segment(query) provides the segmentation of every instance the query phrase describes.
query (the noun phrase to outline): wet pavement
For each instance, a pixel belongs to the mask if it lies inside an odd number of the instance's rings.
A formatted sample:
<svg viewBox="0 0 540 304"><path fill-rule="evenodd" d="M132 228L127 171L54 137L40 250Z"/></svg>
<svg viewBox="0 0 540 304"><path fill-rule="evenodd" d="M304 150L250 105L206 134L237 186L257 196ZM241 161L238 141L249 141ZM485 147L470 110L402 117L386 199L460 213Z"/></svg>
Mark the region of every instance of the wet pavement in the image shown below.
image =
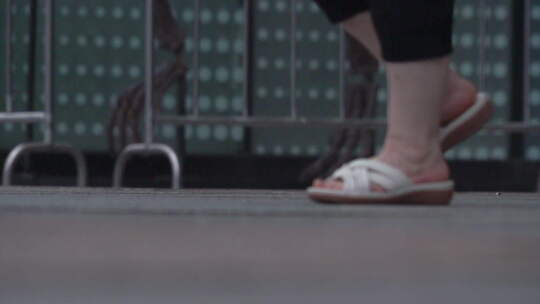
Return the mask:
<svg viewBox="0 0 540 304"><path fill-rule="evenodd" d="M297 303L457 303L540 303L540 195L531 193L459 193L450 207L340 206L317 205L309 201L302 192L286 191L188 190L184 191L47 188L0 188L0 303Z"/></svg>

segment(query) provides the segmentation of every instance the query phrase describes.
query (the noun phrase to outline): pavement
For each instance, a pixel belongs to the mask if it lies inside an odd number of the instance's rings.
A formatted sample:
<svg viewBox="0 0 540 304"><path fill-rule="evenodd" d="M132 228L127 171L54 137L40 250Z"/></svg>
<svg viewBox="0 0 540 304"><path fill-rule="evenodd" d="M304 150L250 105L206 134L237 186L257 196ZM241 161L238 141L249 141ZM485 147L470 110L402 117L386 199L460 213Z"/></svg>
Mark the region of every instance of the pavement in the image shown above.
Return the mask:
<svg viewBox="0 0 540 304"><path fill-rule="evenodd" d="M68 303L72 304L111 303L421 303L540 303L540 193L459 193L449 207L362 206L330 206L314 204L300 191L183 190L177 191L142 189L0 188L0 303Z"/></svg>

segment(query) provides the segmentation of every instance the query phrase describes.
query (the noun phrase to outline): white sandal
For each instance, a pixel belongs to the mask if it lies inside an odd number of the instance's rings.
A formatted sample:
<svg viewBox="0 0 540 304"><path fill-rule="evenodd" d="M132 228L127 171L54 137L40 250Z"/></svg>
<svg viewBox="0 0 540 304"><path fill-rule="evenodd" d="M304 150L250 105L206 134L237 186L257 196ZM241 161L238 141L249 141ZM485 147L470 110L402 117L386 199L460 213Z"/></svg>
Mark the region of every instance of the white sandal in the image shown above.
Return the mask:
<svg viewBox="0 0 540 304"><path fill-rule="evenodd" d="M360 159L351 162L343 166L334 173L330 179L341 179L343 182L343 190L314 187L310 187L307 192L309 197L313 200L326 203L349 204L407 204L430 205L446 205L450 204L454 191L454 182L450 181L416 184L400 170L379 161L371 159L370 160ZM386 190L383 192L376 192L371 190L372 183L379 185Z"/></svg>
<svg viewBox="0 0 540 304"><path fill-rule="evenodd" d="M440 139L442 151L445 152L457 144L465 140L480 130L484 124L488 122L491 117L494 110L493 105L489 97L486 93L478 93L475 103L468 109L458 117L442 128L441 127Z"/></svg>
<svg viewBox="0 0 540 304"><path fill-rule="evenodd" d="M392 203L438 205L450 204L453 194L454 183L450 181L431 183L415 184L404 174L399 170L383 163L372 159L359 159L346 164L336 171L329 179L342 179L344 183L344 190L339 190L316 187L308 188L309 197L317 201L331 203L364 204L369 203ZM440 139L442 151L444 152L473 135L490 119L493 111L493 104L486 93L478 93L475 103L458 117L445 126L441 128ZM370 190L371 181L383 187L386 192L375 192Z"/></svg>

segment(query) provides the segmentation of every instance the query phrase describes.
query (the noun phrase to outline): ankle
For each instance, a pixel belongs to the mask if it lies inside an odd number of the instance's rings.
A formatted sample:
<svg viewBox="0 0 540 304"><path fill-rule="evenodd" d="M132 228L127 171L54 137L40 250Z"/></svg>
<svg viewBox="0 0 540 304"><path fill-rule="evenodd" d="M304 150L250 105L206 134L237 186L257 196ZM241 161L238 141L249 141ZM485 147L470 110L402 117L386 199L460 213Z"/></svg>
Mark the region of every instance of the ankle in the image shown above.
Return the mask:
<svg viewBox="0 0 540 304"><path fill-rule="evenodd" d="M421 164L434 161L432 160L440 160L445 159L438 145L422 146L410 144L395 143L389 142L383 148L379 154L380 157L386 158L390 158L396 161L405 163L410 164Z"/></svg>
<svg viewBox="0 0 540 304"><path fill-rule="evenodd" d="M386 142L384 147L377 158L384 162L397 167L403 170L405 174L412 178L415 183L419 183L438 180L446 180L449 176L449 168L440 149L440 144L435 144L428 146L421 147L417 145L398 142L393 142L390 140Z"/></svg>
<svg viewBox="0 0 540 304"><path fill-rule="evenodd" d="M385 141L385 150L394 151L399 151L400 149L416 151L431 151L434 147L438 147L440 144L440 128L438 127L434 129L430 129L418 130L414 133L397 131L395 130L389 130L386 136Z"/></svg>

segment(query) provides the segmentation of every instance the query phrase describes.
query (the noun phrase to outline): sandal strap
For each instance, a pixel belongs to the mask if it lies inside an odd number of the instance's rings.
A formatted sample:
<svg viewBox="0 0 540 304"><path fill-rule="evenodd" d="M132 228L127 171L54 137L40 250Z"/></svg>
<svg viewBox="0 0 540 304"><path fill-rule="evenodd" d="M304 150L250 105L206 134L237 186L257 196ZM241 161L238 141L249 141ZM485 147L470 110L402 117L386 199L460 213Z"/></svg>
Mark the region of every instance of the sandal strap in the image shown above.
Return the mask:
<svg viewBox="0 0 540 304"><path fill-rule="evenodd" d="M390 191L397 188L413 184L411 180L401 171L391 166L376 160L368 160L363 159L353 161L343 166L335 172L332 176L333 179L339 178L343 180L344 186L344 190L355 192L367 193L371 192L370 188L372 183L379 185L385 189Z"/></svg>

